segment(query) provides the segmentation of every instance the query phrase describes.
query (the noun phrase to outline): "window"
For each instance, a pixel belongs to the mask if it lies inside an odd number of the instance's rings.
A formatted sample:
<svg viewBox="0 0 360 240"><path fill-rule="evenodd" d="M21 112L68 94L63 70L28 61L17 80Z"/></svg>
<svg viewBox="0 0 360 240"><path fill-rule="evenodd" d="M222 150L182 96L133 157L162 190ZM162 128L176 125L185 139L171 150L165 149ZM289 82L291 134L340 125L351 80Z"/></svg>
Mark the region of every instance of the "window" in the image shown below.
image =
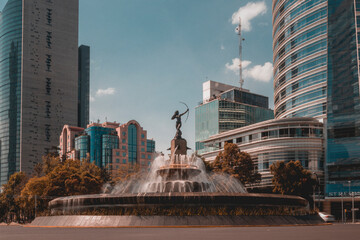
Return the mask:
<svg viewBox="0 0 360 240"><path fill-rule="evenodd" d="M123 132L122 135L125 136L126 136L126 132Z"/></svg>
<svg viewBox="0 0 360 240"><path fill-rule="evenodd" d="M116 152L116 156L120 156L120 152Z"/></svg>
<svg viewBox="0 0 360 240"><path fill-rule="evenodd" d="M129 158L128 156L129 163L136 163L137 161L137 129L135 125L134 124L130 124L128 128L128 146Z"/></svg>
<svg viewBox="0 0 360 240"><path fill-rule="evenodd" d="M126 150L126 146L122 146L122 149L125 150Z"/></svg>
<svg viewBox="0 0 360 240"><path fill-rule="evenodd" d="M125 151L122 155L124 158L126 155Z"/></svg>
<svg viewBox="0 0 360 240"><path fill-rule="evenodd" d="M141 145L144 146L145 146L145 142L143 141L141 141Z"/></svg>
<svg viewBox="0 0 360 240"><path fill-rule="evenodd" d="M120 163L120 159L116 159L116 163Z"/></svg>
<svg viewBox="0 0 360 240"><path fill-rule="evenodd" d="M143 134L141 134L141 138L144 138L146 136Z"/></svg>
<svg viewBox="0 0 360 240"><path fill-rule="evenodd" d="M151 155L148 155L148 159L151 159Z"/></svg>
<svg viewBox="0 0 360 240"><path fill-rule="evenodd" d="M144 158L145 158L145 154L142 154L141 157Z"/></svg>
<svg viewBox="0 0 360 240"><path fill-rule="evenodd" d="M123 159L122 162L124 164L126 164L126 159Z"/></svg>
<svg viewBox="0 0 360 240"><path fill-rule="evenodd" d="M141 148L141 152L145 152L145 149L143 148Z"/></svg>
<svg viewBox="0 0 360 240"><path fill-rule="evenodd" d="M122 143L126 143L126 139L122 139Z"/></svg>

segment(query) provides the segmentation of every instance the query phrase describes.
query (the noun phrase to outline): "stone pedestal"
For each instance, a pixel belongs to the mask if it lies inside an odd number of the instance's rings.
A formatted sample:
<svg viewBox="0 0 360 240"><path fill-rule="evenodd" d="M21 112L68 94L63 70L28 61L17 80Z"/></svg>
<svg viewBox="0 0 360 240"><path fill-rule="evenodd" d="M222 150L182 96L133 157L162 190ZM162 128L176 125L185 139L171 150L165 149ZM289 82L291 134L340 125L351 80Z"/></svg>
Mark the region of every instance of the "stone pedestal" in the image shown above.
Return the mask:
<svg viewBox="0 0 360 240"><path fill-rule="evenodd" d="M187 141L185 139L181 138L176 138L178 139L173 139L171 142L171 155L175 154L176 155L187 155ZM175 150L176 148L176 152Z"/></svg>

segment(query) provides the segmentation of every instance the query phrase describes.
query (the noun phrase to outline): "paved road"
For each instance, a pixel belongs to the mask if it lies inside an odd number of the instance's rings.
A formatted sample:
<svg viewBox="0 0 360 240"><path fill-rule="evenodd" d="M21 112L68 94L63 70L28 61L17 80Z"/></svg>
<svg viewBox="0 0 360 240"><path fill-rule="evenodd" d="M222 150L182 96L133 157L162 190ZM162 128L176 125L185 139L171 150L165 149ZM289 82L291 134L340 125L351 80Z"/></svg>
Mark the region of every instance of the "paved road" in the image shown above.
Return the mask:
<svg viewBox="0 0 360 240"><path fill-rule="evenodd" d="M353 225L349 224L348 225L336 224L335 225L319 226L280 227L247 227L225 228L30 228L18 226L0 226L0 240L20 240L24 239L29 240L41 240L45 239L56 240L74 239L81 240L90 240L125 239L158 240L162 239L173 240L181 240L200 239L209 240L213 239L228 240L234 239L241 240L255 240L260 239L273 240L311 240L315 239L340 240L360 240L360 224Z"/></svg>

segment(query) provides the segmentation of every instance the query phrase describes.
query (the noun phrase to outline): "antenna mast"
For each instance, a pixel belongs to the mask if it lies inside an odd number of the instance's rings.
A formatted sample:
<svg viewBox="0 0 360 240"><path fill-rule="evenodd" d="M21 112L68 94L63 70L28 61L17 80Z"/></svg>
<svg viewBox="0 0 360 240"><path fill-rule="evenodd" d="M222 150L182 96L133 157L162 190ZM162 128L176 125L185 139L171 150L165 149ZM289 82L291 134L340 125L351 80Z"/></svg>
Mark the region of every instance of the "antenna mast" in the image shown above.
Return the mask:
<svg viewBox="0 0 360 240"><path fill-rule="evenodd" d="M239 68L239 77L240 77L239 81L240 85L240 89L242 89L243 88L244 80L242 77L242 41L246 39L242 38L241 29L242 31L241 26L241 17L239 17L239 24L237 28L237 33L239 36L239 61L240 59Z"/></svg>

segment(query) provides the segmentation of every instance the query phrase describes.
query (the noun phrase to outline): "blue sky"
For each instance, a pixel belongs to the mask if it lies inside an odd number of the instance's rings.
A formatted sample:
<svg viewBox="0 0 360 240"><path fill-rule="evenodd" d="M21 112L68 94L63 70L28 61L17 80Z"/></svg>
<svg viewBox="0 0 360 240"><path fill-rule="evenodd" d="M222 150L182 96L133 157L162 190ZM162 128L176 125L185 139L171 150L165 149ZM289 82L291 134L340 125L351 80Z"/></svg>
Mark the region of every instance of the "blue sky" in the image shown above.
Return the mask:
<svg viewBox="0 0 360 240"><path fill-rule="evenodd" d="M79 31L79 43L91 46L91 89L90 118L93 122L98 119L125 123L132 119L137 120L148 132L148 136L157 142L156 151L166 151L175 133L175 122L170 119L175 110L186 111L180 101L188 103L190 110L190 116L187 122L183 124L182 134L188 141L189 147L194 148L195 128L195 108L202 99L202 83L208 79L238 86L238 75L234 72L233 59L238 57L238 37L235 32L236 25L231 21L241 7L240 14L243 18L244 28L243 34L244 38L243 60L246 67L244 88L254 92L268 96L273 108L273 91L271 74L272 52L271 19L271 1L219 0L108 0L80 0ZM1 10L6 1L0 0Z"/></svg>

